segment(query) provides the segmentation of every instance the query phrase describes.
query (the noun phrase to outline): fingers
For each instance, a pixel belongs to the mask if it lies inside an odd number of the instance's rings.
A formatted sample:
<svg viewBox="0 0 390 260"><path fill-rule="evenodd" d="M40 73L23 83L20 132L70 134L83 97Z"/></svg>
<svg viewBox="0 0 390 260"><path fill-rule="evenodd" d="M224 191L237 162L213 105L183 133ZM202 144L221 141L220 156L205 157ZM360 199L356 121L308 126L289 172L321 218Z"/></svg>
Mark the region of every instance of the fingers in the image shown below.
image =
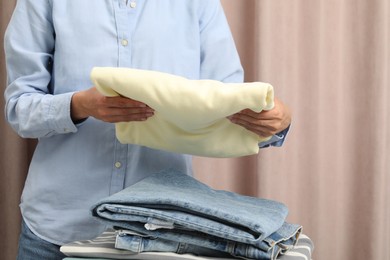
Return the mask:
<svg viewBox="0 0 390 260"><path fill-rule="evenodd" d="M94 117L105 122L114 123L122 122L139 121L145 121L150 117L154 115L154 110L145 104L139 101L134 100L129 98L120 96L112 97L108 97L98 94L96 99L95 108L93 114Z"/></svg>
<svg viewBox="0 0 390 260"><path fill-rule="evenodd" d="M108 107L127 108L143 108L147 107L147 105L139 101L134 100L129 98L120 96L114 97L107 97L103 96L101 102L103 103Z"/></svg>
<svg viewBox="0 0 390 260"><path fill-rule="evenodd" d="M99 120L112 123L135 121L143 121L154 115L154 110L141 102L124 97L119 96L113 97L107 97L98 92L95 87L86 90L77 92L72 96L71 107L71 114L72 120L77 121L91 116Z"/></svg>
<svg viewBox="0 0 390 260"><path fill-rule="evenodd" d="M227 118L233 122L261 136L265 137L277 134L287 128L291 122L291 114L288 108L283 103L278 100L275 100L275 106L272 110L264 111L258 113L248 109L246 109Z"/></svg>
<svg viewBox="0 0 390 260"><path fill-rule="evenodd" d="M154 110L148 107L141 107L133 106L131 107L120 108L116 107L111 107L101 108L97 111L98 115L97 117L103 121L113 123L121 122L140 121L144 121L148 119L150 117L154 115Z"/></svg>
<svg viewBox="0 0 390 260"><path fill-rule="evenodd" d="M266 119L268 120L261 120L248 116L244 114L236 114L232 117L229 117L230 121L245 128L248 130L253 132L260 136L265 137L267 137L275 134L279 132L278 121L272 120Z"/></svg>
<svg viewBox="0 0 390 260"><path fill-rule="evenodd" d="M97 111L98 118L106 122L115 123L119 122L140 121L145 121L150 117L154 115L154 110L145 104L141 102L126 98L120 97L104 97L101 101L101 103Z"/></svg>

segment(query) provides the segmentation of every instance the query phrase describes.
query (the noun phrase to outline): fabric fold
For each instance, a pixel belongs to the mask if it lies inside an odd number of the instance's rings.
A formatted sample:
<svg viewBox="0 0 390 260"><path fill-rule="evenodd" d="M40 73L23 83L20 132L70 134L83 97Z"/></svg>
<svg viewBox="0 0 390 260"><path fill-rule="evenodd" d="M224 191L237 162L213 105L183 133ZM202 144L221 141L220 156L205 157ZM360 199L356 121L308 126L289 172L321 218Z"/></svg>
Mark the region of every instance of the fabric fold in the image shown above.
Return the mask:
<svg viewBox="0 0 390 260"><path fill-rule="evenodd" d="M234 256L245 257L253 259L274 259L281 253L291 248L296 242L301 231L301 226L287 223L285 220L288 212L287 207L280 202L241 195L229 191L215 190L189 176L173 170L166 170L152 175L127 188L122 191L100 201L92 209L92 215L119 229L130 230L146 236L203 247L228 253ZM151 229L144 227L153 224L155 228Z"/></svg>
<svg viewBox="0 0 390 260"><path fill-rule="evenodd" d="M128 68L96 67L91 71L91 79L96 87L105 96L124 96L144 103L155 110L155 114L146 121L138 122L122 122L116 124L116 134L121 143L130 143L173 152L211 157L235 157L256 154L259 150L259 143L270 139L270 137L260 137L254 133L236 124L231 123L226 117L245 109L250 109L257 112L273 109L274 103L274 90L270 84L261 82L241 83L225 83L214 80L191 80L183 77L161 72Z"/></svg>

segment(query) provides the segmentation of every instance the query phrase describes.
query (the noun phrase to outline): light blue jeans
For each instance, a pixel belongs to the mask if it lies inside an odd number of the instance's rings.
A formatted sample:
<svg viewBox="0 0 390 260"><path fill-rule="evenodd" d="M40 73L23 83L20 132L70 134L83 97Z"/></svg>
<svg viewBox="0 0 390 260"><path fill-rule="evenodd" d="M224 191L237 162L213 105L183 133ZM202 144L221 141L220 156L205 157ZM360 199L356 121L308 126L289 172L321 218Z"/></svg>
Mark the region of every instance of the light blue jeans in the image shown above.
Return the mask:
<svg viewBox="0 0 390 260"><path fill-rule="evenodd" d="M279 202L241 195L231 192L213 189L189 176L173 170L167 170L152 175L129 187L122 191L100 201L92 209L93 215L117 228L134 231L140 234L154 238L198 246L231 254L235 256L256 259L275 259L281 250L286 250L292 247L296 242L301 226L285 222L288 211L286 206ZM149 248L143 244L142 248ZM132 237L128 238L131 244Z"/></svg>
<svg viewBox="0 0 390 260"><path fill-rule="evenodd" d="M288 239L275 244L269 251L262 250L254 246L227 240L213 238L206 236L196 236L184 237L183 240L171 240L155 237L139 234L129 234L127 230L119 230L116 239L115 247L118 249L123 249L138 253L143 252L172 252L180 254L192 254L201 256L218 257L243 257L249 259L258 259L262 260L275 259L282 253L292 248L294 241L293 239ZM181 234L177 234L176 239L180 238Z"/></svg>
<svg viewBox="0 0 390 260"><path fill-rule="evenodd" d="M132 252L138 253L145 252L171 252L179 254L192 254L201 256L222 257L230 258L232 256L230 254L222 252L218 250L212 249L198 245L194 245L183 242L178 242L150 236L139 234L132 234L127 230L119 230L116 239L115 244L115 248L120 249L128 250Z"/></svg>

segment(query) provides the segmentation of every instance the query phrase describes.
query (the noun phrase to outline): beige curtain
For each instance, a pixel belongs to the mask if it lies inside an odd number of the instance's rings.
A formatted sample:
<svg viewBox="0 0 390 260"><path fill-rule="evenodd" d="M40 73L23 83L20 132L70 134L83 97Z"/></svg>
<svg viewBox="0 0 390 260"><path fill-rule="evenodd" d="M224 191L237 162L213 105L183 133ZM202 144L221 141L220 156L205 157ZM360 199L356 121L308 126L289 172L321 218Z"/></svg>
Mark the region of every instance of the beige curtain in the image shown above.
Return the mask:
<svg viewBox="0 0 390 260"><path fill-rule="evenodd" d="M195 158L196 176L216 188L226 189L245 194L273 199L284 202L290 209L288 221L303 224L305 233L313 239L316 247L314 256L315 260L390 260L390 101L389 79L390 73L390 2L386 0L250 0L242 1L222 0L245 68L247 81L265 81L274 85L277 96L290 106L293 113L292 126L284 147L263 149L259 155L236 159L221 159ZM20 218L18 208L18 203L34 141L20 139L11 131L2 118L0 122L0 155L0 204L3 210L0 225L0 259L15 259ZM14 5L14 1L0 1L0 26L2 36ZM4 56L1 52L0 79L3 87L5 82ZM0 105L5 105L2 98Z"/></svg>

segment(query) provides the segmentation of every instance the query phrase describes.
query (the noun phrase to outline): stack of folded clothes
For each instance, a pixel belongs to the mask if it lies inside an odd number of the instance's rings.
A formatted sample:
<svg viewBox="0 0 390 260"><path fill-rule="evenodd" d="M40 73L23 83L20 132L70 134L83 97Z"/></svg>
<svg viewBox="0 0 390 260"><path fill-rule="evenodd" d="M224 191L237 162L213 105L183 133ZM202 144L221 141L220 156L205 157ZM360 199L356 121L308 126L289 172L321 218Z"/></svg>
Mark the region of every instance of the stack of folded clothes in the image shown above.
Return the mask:
<svg viewBox="0 0 390 260"><path fill-rule="evenodd" d="M189 176L173 170L166 170L152 175L129 187L120 192L99 201L92 209L92 214L113 229L108 230L99 237L93 240L76 242L62 246L61 251L70 257L65 259L78 259L73 257L89 257L115 259L232 259L237 258L266 260L270 259L297 260L310 260L313 247L311 240L306 236L301 234L301 225L286 223L287 207L281 203L275 201L246 196L227 191L213 189Z"/></svg>

